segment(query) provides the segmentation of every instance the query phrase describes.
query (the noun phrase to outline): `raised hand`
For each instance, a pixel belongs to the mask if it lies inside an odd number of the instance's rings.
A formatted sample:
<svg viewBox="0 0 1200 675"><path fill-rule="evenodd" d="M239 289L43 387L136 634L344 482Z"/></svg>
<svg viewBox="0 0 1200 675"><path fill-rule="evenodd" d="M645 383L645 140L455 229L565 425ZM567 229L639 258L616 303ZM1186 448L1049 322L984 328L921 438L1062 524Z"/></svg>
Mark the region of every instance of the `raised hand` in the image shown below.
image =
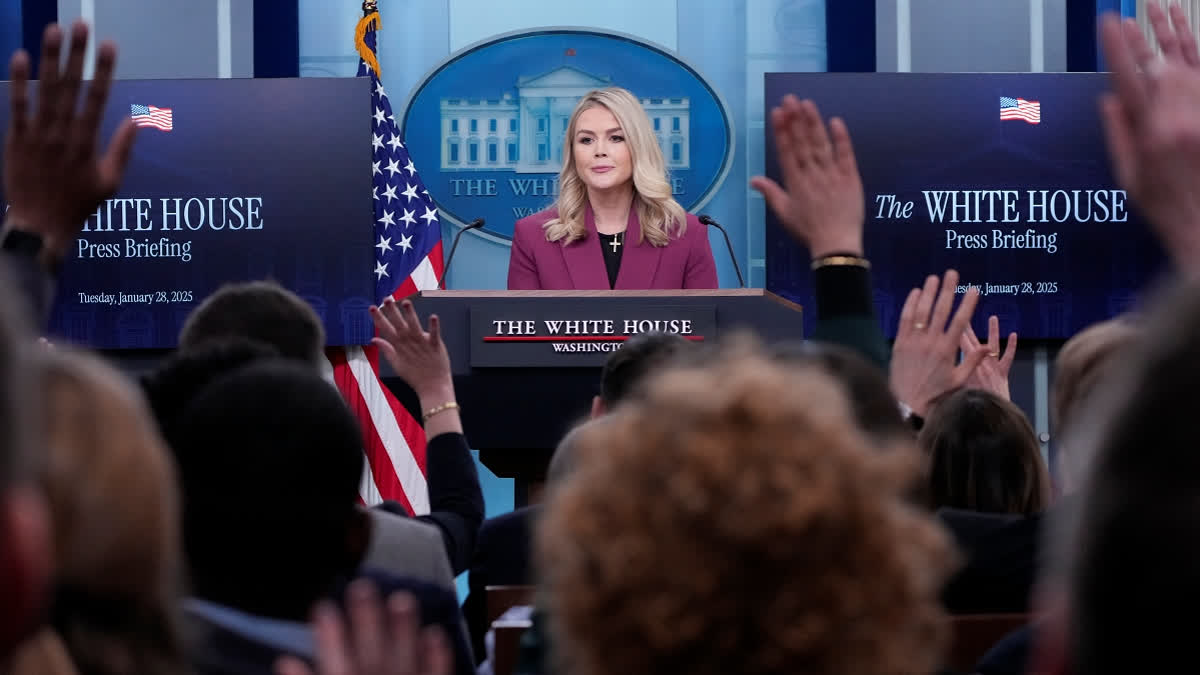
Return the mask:
<svg viewBox="0 0 1200 675"><path fill-rule="evenodd" d="M451 675L454 658L444 631L435 626L420 629L419 610L415 599L408 593L396 593L387 602L386 615L377 593L368 582L357 581L350 587L348 605L349 627L345 626L339 611L330 604L324 603L314 612L313 629L316 646L316 675ZM276 665L276 675L314 675L314 670L295 657L283 657Z"/></svg>
<svg viewBox="0 0 1200 675"><path fill-rule="evenodd" d="M1010 401L1009 373L1016 354L1018 336L1016 332L1010 332L1002 354L1000 350L1000 333L998 317L992 315L989 319L988 341L986 345L981 345L969 323L960 340L960 348L964 354L977 352L982 346L986 348L986 355L968 377L965 387L984 390Z"/></svg>
<svg viewBox="0 0 1200 675"><path fill-rule="evenodd" d="M110 88L116 61L116 46L107 42L99 45L94 78L86 88L82 108L78 103L89 27L81 21L72 26L66 66L60 70L60 55L65 37L57 24L46 28L38 78L36 110L31 114L29 89L30 61L28 54L19 49L11 59L11 118L4 151L4 186L9 205L6 226L41 234L47 253L60 258L73 242L87 217L117 190L130 157L136 129L129 118L116 131L104 154L98 154L98 133Z"/></svg>
<svg viewBox="0 0 1200 675"><path fill-rule="evenodd" d="M978 289L973 286L967 291L951 320L951 311L959 278L957 271L948 270L941 281L934 275L928 276L923 287L911 291L902 309L891 360L889 380L896 397L919 415L926 416L933 402L946 394L963 387L979 363L987 354L987 347L964 350L961 362L955 363L959 350L959 339L967 328L978 301Z"/></svg>
<svg viewBox="0 0 1200 675"><path fill-rule="evenodd" d="M849 133L842 119L834 118L827 129L815 104L807 100L802 102L789 94L770 114L784 187L764 176L753 177L750 184L763 195L772 210L792 236L807 246L814 258L840 253L863 255L864 194Z"/></svg>
<svg viewBox="0 0 1200 675"><path fill-rule="evenodd" d="M392 368L413 390L419 398L423 413L442 406L442 412L426 420L426 434L430 437L446 432L461 433L462 429L457 409L447 410L445 404L455 401L455 397L449 355L440 336L440 321L436 315L429 316L428 331L424 330L411 301L405 300L398 303L388 297L380 306L371 306L370 311L379 335L372 340Z"/></svg>
<svg viewBox="0 0 1200 675"><path fill-rule="evenodd" d="M1200 270L1200 114L1200 57L1180 8L1172 8L1170 25L1161 9L1151 4L1148 9L1164 58L1156 60L1136 24L1107 15L1102 21L1101 34L1105 55L1112 72L1113 92L1101 98L1101 113L1114 174L1148 218L1169 253L1183 271L1192 275Z"/></svg>

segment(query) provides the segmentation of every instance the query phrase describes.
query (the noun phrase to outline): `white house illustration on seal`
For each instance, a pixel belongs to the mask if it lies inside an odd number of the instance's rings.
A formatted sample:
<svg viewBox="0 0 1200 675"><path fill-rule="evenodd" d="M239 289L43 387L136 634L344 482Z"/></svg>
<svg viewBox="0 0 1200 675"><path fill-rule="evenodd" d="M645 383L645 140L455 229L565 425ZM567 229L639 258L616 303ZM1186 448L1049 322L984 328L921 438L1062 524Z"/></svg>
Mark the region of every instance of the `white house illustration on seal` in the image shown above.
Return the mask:
<svg viewBox="0 0 1200 675"><path fill-rule="evenodd" d="M611 78L599 77L570 66L562 66L538 76L518 78L516 98L508 91L499 99L447 98L441 100L441 169L456 171L480 170L525 173L557 173L561 167L563 141L570 115L579 99L589 91L611 85ZM689 98L641 98L669 170L687 170L690 162L689 137Z"/></svg>

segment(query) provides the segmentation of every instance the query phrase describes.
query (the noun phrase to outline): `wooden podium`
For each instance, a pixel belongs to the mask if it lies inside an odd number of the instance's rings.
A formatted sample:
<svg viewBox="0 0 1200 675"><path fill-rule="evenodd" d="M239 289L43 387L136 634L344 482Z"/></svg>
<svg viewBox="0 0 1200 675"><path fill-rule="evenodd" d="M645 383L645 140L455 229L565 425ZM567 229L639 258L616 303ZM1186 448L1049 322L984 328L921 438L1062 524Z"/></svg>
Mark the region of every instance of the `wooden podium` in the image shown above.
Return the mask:
<svg viewBox="0 0 1200 675"><path fill-rule="evenodd" d="M657 329L675 332L703 344L737 331L750 330L767 342L803 339L801 306L761 289L690 291L425 291L413 300L423 322L431 313L440 316L443 337L452 360L456 391L469 444L481 452L481 461L498 475L518 478L518 501L526 481L540 481L551 452L568 429L588 414L592 397L599 392L600 367L630 334ZM407 386L384 370L384 380L410 410L417 412L417 401Z"/></svg>

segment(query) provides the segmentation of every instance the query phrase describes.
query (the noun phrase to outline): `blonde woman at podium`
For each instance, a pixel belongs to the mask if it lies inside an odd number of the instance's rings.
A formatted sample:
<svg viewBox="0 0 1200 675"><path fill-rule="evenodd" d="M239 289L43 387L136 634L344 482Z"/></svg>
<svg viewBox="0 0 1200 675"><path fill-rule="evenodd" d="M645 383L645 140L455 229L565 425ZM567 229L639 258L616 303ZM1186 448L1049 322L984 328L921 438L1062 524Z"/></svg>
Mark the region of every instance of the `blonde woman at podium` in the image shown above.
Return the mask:
<svg viewBox="0 0 1200 675"><path fill-rule="evenodd" d="M638 100L627 90L613 87L592 91L582 98L569 119L564 144L564 161L559 177L559 195L553 207L516 221L507 282L509 290L554 289L632 290L647 289L713 289L719 286L706 228L674 200L662 153L648 117Z"/></svg>

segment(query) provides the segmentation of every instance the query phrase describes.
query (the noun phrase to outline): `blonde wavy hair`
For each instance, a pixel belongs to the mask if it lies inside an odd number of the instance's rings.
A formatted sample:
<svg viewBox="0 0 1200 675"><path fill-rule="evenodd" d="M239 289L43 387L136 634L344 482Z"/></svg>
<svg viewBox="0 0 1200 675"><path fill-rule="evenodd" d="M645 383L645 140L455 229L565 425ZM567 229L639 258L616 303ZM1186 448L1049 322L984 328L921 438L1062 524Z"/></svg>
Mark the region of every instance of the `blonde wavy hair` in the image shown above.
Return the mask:
<svg viewBox="0 0 1200 675"><path fill-rule="evenodd" d="M547 241L561 241L564 245L586 237L585 210L587 203L587 188L575 169L574 140L578 120L583 111L602 106L613 114L624 133L633 165L632 176L635 209L641 225L639 242L647 240L656 247L666 246L672 237L682 236L686 227L686 211L673 198L663 155L646 112L632 93L618 86L590 91L580 100L570 118L565 138L563 164L559 177L559 193L554 205L558 215L544 224Z"/></svg>

